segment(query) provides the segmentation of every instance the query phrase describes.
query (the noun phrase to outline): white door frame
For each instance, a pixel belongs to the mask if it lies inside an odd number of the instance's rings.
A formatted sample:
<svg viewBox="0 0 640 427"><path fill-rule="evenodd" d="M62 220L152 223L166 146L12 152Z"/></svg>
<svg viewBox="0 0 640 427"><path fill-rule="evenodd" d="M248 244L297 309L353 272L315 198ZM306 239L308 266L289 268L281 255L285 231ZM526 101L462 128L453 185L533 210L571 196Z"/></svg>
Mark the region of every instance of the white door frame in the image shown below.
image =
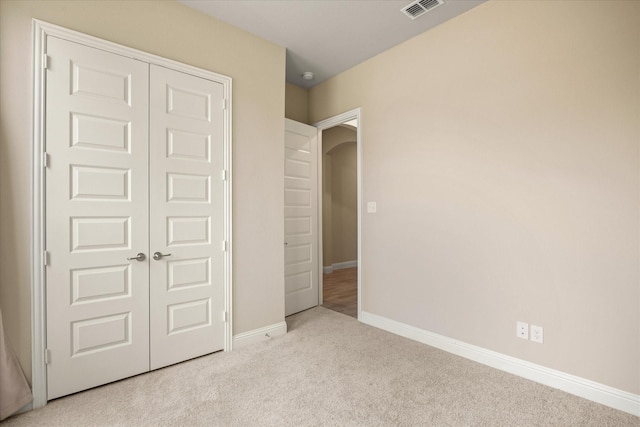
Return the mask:
<svg viewBox="0 0 640 427"><path fill-rule="evenodd" d="M225 188L224 193L224 232L226 247L224 266L225 273L224 292L226 319L225 330L224 351L232 350L232 190L231 99L232 79L226 76L113 43L91 36L42 21L33 19L33 64L32 167L31 174L32 178L31 265L31 282L32 362L32 391L34 399L32 405L34 409L44 406L47 402L46 365L45 360L46 338L46 316L45 271L46 255L44 251L46 247L45 236L45 175L43 171L45 163L45 113L46 73L47 59L45 58L47 37L53 36L98 49L221 83L224 88L225 107L223 123L224 129L223 143L224 147Z"/></svg>
<svg viewBox="0 0 640 427"><path fill-rule="evenodd" d="M362 257L362 235L361 231L362 197L362 151L361 136L362 132L361 109L357 108L318 122L313 125L318 129L318 229L319 237L318 235L319 289L319 304L323 304L323 233L322 226L323 222L322 209L323 182L322 177L323 172L322 131L339 125L352 120L356 119L358 124L356 143L357 151L357 263L357 313L358 319L360 319L362 310L362 266L363 262Z"/></svg>

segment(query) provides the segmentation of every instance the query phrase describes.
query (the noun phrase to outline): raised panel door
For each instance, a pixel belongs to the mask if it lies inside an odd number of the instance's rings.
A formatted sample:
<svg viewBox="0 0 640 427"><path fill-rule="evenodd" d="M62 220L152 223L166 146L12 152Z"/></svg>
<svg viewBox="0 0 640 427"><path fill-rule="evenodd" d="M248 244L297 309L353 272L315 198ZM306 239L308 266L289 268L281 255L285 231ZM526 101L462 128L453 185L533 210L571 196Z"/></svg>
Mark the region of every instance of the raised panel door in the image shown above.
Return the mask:
<svg viewBox="0 0 640 427"><path fill-rule="evenodd" d="M47 322L47 343L50 359L47 369L48 397L50 399L147 371L149 367L148 289L149 261L130 260L139 252L148 252L148 64L49 36L47 48L50 64L47 70L46 145L49 161L46 173L46 246L49 256L46 274Z"/></svg>
<svg viewBox="0 0 640 427"><path fill-rule="evenodd" d="M318 273L317 186L317 128L286 119L285 134L284 195L284 226L285 316L319 305Z"/></svg>
<svg viewBox="0 0 640 427"><path fill-rule="evenodd" d="M150 252L163 254L150 262L150 326L151 370L222 349L224 345L224 219L223 140L224 94L222 84L153 65L150 70L150 180L152 184L150 191Z"/></svg>

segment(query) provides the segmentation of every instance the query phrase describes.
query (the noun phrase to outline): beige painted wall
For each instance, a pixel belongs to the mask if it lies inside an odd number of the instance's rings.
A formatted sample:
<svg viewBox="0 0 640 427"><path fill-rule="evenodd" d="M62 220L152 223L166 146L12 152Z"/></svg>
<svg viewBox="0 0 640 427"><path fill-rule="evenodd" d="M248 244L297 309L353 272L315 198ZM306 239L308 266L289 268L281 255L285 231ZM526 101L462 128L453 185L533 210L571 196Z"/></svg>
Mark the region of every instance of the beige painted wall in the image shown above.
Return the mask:
<svg viewBox="0 0 640 427"><path fill-rule="evenodd" d="M234 334L284 321L283 250L282 246L283 226L283 175L284 107L285 49L172 1L149 2L145 1L4 1L0 3L0 195L0 303L8 336L27 375L31 375L30 288L29 247L30 243L31 81L31 19L36 18L168 58L233 77L233 306Z"/></svg>
<svg viewBox="0 0 640 427"><path fill-rule="evenodd" d="M290 83L286 83L285 88L285 117L292 120L307 124L309 124L308 119L308 108L309 92L307 89L294 85Z"/></svg>
<svg viewBox="0 0 640 427"><path fill-rule="evenodd" d="M362 107L363 203L376 200L379 212L362 217L363 249L363 310L459 340L588 379L636 394L640 393L640 185L640 1L489 1L310 90L310 121L315 122L357 107ZM515 338L515 323L519 320L544 327L544 345Z"/></svg>
<svg viewBox="0 0 640 427"><path fill-rule="evenodd" d="M337 126L332 128L324 130L322 134L323 158L323 266L332 266L332 264L357 260L357 160L356 131L342 126Z"/></svg>

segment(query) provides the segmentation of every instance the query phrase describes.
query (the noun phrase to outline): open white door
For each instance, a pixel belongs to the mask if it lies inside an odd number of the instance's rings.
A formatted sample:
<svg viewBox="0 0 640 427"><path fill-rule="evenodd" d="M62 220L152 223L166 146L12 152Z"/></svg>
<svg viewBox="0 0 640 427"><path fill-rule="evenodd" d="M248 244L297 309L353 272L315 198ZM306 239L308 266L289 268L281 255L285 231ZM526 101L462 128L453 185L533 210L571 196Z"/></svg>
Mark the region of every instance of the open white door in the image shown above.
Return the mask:
<svg viewBox="0 0 640 427"><path fill-rule="evenodd" d="M318 220L317 197L317 129L311 126L285 119L285 154L284 177L284 208L285 316L319 305L318 277L319 271L318 262Z"/></svg>

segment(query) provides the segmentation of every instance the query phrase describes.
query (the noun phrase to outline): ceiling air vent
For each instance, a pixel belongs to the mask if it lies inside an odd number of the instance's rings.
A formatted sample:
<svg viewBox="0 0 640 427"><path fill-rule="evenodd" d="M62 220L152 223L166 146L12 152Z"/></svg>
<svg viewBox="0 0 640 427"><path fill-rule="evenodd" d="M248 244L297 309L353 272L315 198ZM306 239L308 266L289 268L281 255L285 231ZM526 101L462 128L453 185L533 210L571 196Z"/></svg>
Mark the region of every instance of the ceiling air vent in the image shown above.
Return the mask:
<svg viewBox="0 0 640 427"><path fill-rule="evenodd" d="M402 9L401 10L402 12L413 20L419 17L444 3L444 0L419 0L413 2Z"/></svg>

